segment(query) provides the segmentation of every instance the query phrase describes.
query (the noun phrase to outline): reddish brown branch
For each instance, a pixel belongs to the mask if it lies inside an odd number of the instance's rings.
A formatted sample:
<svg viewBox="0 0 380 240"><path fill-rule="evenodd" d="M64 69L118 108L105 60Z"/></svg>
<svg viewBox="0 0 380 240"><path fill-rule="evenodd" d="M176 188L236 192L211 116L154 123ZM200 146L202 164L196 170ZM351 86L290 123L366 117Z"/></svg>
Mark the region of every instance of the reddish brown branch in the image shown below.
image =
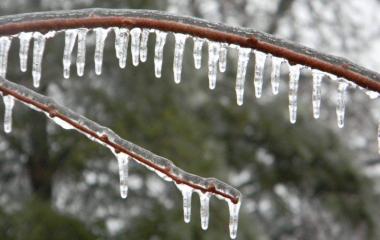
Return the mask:
<svg viewBox="0 0 380 240"><path fill-rule="evenodd" d="M146 150L122 139L115 134L106 133L95 130L95 128L98 129L105 128L57 104L48 98L29 89L4 79L0 77L0 92L4 95L11 95L17 100L33 108L43 112L51 118L58 118L71 126L79 132L97 141L111 149L116 153L122 152L130 156L136 161L157 171L165 175L178 184L185 184L196 190L204 192L208 192L230 200L234 203L238 203L240 201L241 195L239 191L216 179L204 179L200 177L199 182L203 182L207 184L197 184L186 179L195 176L183 171L178 171L183 175L182 177L174 174L174 168L177 168L170 162L167 167L160 166L150 159L160 158L162 160L163 158L156 155ZM142 154L138 154L136 150L144 151L145 155L150 155L149 158L142 156ZM170 160L164 159L164 161L168 161Z"/></svg>
<svg viewBox="0 0 380 240"><path fill-rule="evenodd" d="M287 59L291 64L300 64L342 77L357 84L362 87L373 91L380 92L380 75L377 73L355 64L345 59L321 53L312 49L277 38L271 35L249 29L235 28L220 24L216 24L195 18L174 16L162 12L142 10L122 10L100 9L82 9L84 10L48 12L34 13L0 17L0 35L13 35L21 32L36 31L44 32L54 30L60 30L83 27L87 28L104 27L143 27L188 34L194 36L205 38L215 41L225 42L255 49L260 50L269 54Z"/></svg>

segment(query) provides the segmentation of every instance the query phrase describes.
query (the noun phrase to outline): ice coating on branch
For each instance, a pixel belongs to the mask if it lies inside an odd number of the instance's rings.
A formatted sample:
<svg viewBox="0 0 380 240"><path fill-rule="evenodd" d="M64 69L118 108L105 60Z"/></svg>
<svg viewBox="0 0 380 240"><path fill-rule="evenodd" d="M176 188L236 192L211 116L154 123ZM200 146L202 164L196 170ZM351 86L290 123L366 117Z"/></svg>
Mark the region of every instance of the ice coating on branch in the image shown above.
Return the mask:
<svg viewBox="0 0 380 240"><path fill-rule="evenodd" d="M78 30L78 39L77 56L76 60L77 74L79 76L83 76L84 72L85 63L86 53L86 41L88 30L89 29L81 28L79 29Z"/></svg>
<svg viewBox="0 0 380 240"><path fill-rule="evenodd" d="M145 28L144 27L141 33L140 50L140 58L141 62L146 62L147 58L147 47L149 34L150 30Z"/></svg>
<svg viewBox="0 0 380 240"><path fill-rule="evenodd" d="M239 106L243 104L244 90L244 86L246 74L247 67L251 50L252 49L239 47L238 50L238 63L237 70L236 83L235 92L236 90L237 103Z"/></svg>
<svg viewBox="0 0 380 240"><path fill-rule="evenodd" d="M132 62L134 66L138 66L139 62L140 46L140 41L141 29L139 28L134 28L130 30L131 40L131 48L132 58Z"/></svg>
<svg viewBox="0 0 380 240"><path fill-rule="evenodd" d="M209 217L209 208L210 194L208 193L199 192L200 202L200 210L201 222L201 226L203 230L207 230L208 229Z"/></svg>
<svg viewBox="0 0 380 240"><path fill-rule="evenodd" d="M179 33L174 33L175 38L175 42L174 57L173 66L174 80L177 84L181 82L181 75L182 69L183 55L185 44L187 37L187 35Z"/></svg>
<svg viewBox="0 0 380 240"><path fill-rule="evenodd" d="M254 80L255 94L256 98L260 98L262 94L263 78L264 68L267 54L257 50L254 50L255 56L255 71Z"/></svg>
<svg viewBox="0 0 380 240"><path fill-rule="evenodd" d="M338 83L337 94L337 104L336 109L337 119L337 123L339 128L343 128L344 124L345 108L345 99L346 91L348 84L344 79L340 79Z"/></svg>
<svg viewBox="0 0 380 240"><path fill-rule="evenodd" d="M29 49L30 43L31 37L32 39L33 33L31 32L23 32L18 35L18 36L20 44L19 53L20 65L20 69L22 72L26 72L27 70L27 62Z"/></svg>
<svg viewBox="0 0 380 240"><path fill-rule="evenodd" d="M220 44L219 59L219 71L221 72L225 72L227 63L227 58L228 44L226 43L222 43Z"/></svg>
<svg viewBox="0 0 380 240"><path fill-rule="evenodd" d="M7 36L2 36L4 37L0 37L0 76L1 76L5 78L6 76L7 69L8 55L11 43L11 38Z"/></svg>
<svg viewBox="0 0 380 240"><path fill-rule="evenodd" d="M228 204L230 217L229 224L230 237L231 239L235 239L237 235L238 224L239 212L241 203L240 201L237 203L236 204L231 201L228 200Z"/></svg>
<svg viewBox="0 0 380 240"><path fill-rule="evenodd" d="M73 126L67 122L58 117L48 117L52 120L58 125L64 129L68 130L73 129Z"/></svg>
<svg viewBox="0 0 380 240"><path fill-rule="evenodd" d="M5 133L10 133L12 130L12 112L14 105L14 100L13 96L9 95L5 95L4 97L3 95L3 101L5 106L4 121L4 129Z"/></svg>
<svg viewBox="0 0 380 240"><path fill-rule="evenodd" d="M129 156L126 154L121 152L119 153L115 154L117 158L118 162L119 171L120 183L120 194L122 198L127 198L128 192L128 170Z"/></svg>
<svg viewBox="0 0 380 240"><path fill-rule="evenodd" d="M155 51L154 61L155 71L155 76L160 79L162 70L163 54L163 49L166 42L167 34L168 33L158 30L155 31L156 36Z"/></svg>
<svg viewBox="0 0 380 240"><path fill-rule="evenodd" d="M102 67L103 59L104 48L105 40L108 34L109 30L110 29L100 28L95 28L94 31L96 35L95 46L94 63L95 61L95 73L98 75L100 75L102 71Z"/></svg>
<svg viewBox="0 0 380 240"><path fill-rule="evenodd" d="M185 184L176 184L177 188L181 191L183 198L183 203L184 221L185 223L189 223L191 218L191 200L193 189L189 186Z"/></svg>
<svg viewBox="0 0 380 240"><path fill-rule="evenodd" d="M220 43L211 41L209 41L208 44L208 69L209 87L210 89L214 89L216 84L216 80L217 74L218 63L220 52Z"/></svg>
<svg viewBox="0 0 380 240"><path fill-rule="evenodd" d="M119 62L119 67L121 68L125 68L126 66L129 38L129 29L125 28L120 28L116 27L114 28L115 38L115 47L116 57L118 58Z"/></svg>
<svg viewBox="0 0 380 240"><path fill-rule="evenodd" d="M321 93L321 84L322 80L325 75L324 72L314 69L313 71L312 69L313 88L312 96L313 114L314 118L317 119L320 117L320 113Z"/></svg>
<svg viewBox="0 0 380 240"><path fill-rule="evenodd" d="M64 78L68 79L70 76L71 57L72 53L75 43L78 33L78 29L70 29L65 31L65 42L63 58L63 74Z"/></svg>
<svg viewBox="0 0 380 240"><path fill-rule="evenodd" d="M297 113L297 99L298 85L301 67L301 65L289 65L289 113L290 121L293 125L296 121Z"/></svg>
<svg viewBox="0 0 380 240"><path fill-rule="evenodd" d="M33 51L33 62L32 69L33 83L34 87L38 88L40 84L41 74L41 68L43 55L45 47L46 40L46 36L38 32L34 32L33 35L34 40Z"/></svg>
<svg viewBox="0 0 380 240"><path fill-rule="evenodd" d="M193 40L193 51L194 65L196 69L200 69L201 68L202 50L203 45L205 41L204 39L196 37L194 37Z"/></svg>
<svg viewBox="0 0 380 240"><path fill-rule="evenodd" d="M271 75L271 79L272 93L275 95L277 95L279 91L280 76L281 70L281 65L285 60L285 59L273 56L272 57L272 64Z"/></svg>

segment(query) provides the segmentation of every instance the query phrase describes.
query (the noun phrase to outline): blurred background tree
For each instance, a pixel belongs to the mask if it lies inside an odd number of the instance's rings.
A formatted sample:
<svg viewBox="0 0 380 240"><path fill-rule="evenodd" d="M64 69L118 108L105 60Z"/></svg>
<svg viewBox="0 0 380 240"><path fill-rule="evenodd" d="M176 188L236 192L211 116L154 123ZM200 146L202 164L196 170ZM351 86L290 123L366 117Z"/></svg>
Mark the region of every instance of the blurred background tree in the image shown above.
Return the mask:
<svg viewBox="0 0 380 240"><path fill-rule="evenodd" d="M194 71L192 56L192 41L187 41L182 84L174 84L172 75L173 37L169 37L164 54L163 77L155 80L153 62L153 34L150 38L148 61L134 68L129 60L126 69L118 69L113 46L113 34L109 35L106 45L102 76L96 76L93 69L94 36L90 33L87 44L88 50L85 77L75 77L73 66L71 79L62 79L63 34L48 41L44 57L42 84L38 91L51 97L72 109L112 129L122 137L170 159L180 167L203 176L214 176L237 187L244 195L238 234L238 239L378 239L380 235L377 226L380 222L379 216L376 166L379 159L376 153L374 128L379 115L376 111L378 102L369 102L364 94L352 92L345 130L337 130L334 113L335 85L326 81L323 90L322 115L319 121L312 121L310 94L310 76L303 74L301 79L298 124L292 125L288 122L287 101L287 70L283 69L280 95L273 98L267 83L262 98L258 100L253 97L252 75L247 75L247 93L244 106L238 107L235 103L234 81L236 73L236 54L229 54L227 73L219 75L216 90L208 91L207 68L204 64L200 71ZM109 151L74 132L65 131L41 114L16 104L14 116L14 131L8 135L1 133L0 150L0 237L4 239L228 239L228 211L226 203L211 199L210 225L207 231L200 230L199 203L193 198L192 220L190 224L183 223L181 195L172 184L168 184L139 166L132 164L129 181L130 191L127 201L119 197L117 162ZM336 1L279 0L275 1L241 0L237 1L195 0L178 1L170 0L111 0L107 1L87 0L2 0L0 4L0 15L35 11L86 8L91 7L156 9L218 21L228 24L254 28L349 58L356 62L375 69L380 66L376 51L380 46L379 33L373 23L379 20L380 3L374 0L356 1ZM23 74L18 70L18 44L14 41L11 47L8 79L31 87L31 73Z"/></svg>

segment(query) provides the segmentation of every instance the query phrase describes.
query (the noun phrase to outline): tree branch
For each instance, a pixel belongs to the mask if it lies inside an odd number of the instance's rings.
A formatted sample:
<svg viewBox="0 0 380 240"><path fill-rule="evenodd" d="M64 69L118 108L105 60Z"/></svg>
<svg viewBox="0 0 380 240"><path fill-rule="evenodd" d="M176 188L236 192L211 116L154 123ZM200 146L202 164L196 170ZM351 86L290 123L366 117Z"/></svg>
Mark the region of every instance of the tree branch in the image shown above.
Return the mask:
<svg viewBox="0 0 380 240"><path fill-rule="evenodd" d="M346 59L322 53L307 47L278 38L272 35L250 29L227 26L223 24L212 23L204 20L191 17L176 16L157 11L143 10L128 10L124 9L120 10L106 9L83 9L81 10L58 11L30 13L0 17L0 35L13 35L22 32L34 31L45 32L53 30L57 31L66 29L83 27L87 28L104 27L142 27L187 34L209 39L214 41L225 42L259 50L269 54L287 59L292 64L300 64L332 74L346 79L353 82L362 87L373 91L380 92L380 74L353 63Z"/></svg>

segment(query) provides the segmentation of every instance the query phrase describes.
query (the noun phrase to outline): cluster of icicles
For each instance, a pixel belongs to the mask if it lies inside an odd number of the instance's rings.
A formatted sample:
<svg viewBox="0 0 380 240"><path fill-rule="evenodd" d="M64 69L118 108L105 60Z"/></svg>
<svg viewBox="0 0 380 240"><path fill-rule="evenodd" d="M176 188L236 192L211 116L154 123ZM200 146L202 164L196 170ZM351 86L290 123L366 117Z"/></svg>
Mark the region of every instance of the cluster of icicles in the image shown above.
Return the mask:
<svg viewBox="0 0 380 240"><path fill-rule="evenodd" d="M247 65L253 52L255 58L254 75L254 89L256 98L260 98L262 94L264 68L268 55L272 61L271 74L271 85L273 94L278 94L281 68L281 64L287 64L289 69L289 117L292 124L296 123L297 111L297 100L298 84L301 70L309 67L301 65L290 65L286 59L273 56L260 51L242 47L232 44L222 43L174 32L175 41L173 69L175 83L181 83L181 77L183 56L186 40L191 37L193 41L193 49L194 65L196 69L201 69L202 53L202 47L207 41L208 49L208 67L209 89L215 89L218 72L226 72L228 49L237 49L238 57L236 81L236 96L238 105L243 105L244 89ZM126 67L129 38L131 39L131 48L132 62L134 66L147 60L147 46L149 34L155 32L154 68L155 76L160 79L163 59L163 51L168 33L163 31L143 28L132 28L132 29L114 27L110 28L93 28L96 38L94 59L96 75L100 75L102 71L103 54L105 41L109 32L113 31L115 35L115 49L120 68ZM13 37L18 37L20 42L19 54L21 71L25 72L27 68L27 60L30 43L34 39L32 72L34 88L40 86L41 68L46 39L54 37L56 32L52 31L45 34L37 32L23 32L15 36L6 36L0 37L0 76L5 77L7 68L8 54ZM319 118L320 114L321 92L322 79L326 76L338 82L337 91L337 103L336 107L337 123L340 128L344 127L345 104L345 96L348 87L357 87L353 83L325 72L312 68L312 102L314 118ZM83 76L84 72L86 53L86 39L89 29L82 28L65 30L65 42L63 58L63 76L69 79L72 54L76 41L77 45L76 67L78 76ZM123 198L127 197L128 156L124 154L118 154L120 174L120 191ZM190 221L191 194L194 190L186 185L176 185L183 194L184 218L186 223ZM12 96L4 96L5 110L4 129L8 134L12 128L12 109L14 105L14 100ZM230 238L236 238L238 213L241 203L234 204L228 200L230 211ZM201 205L201 223L203 230L208 228L209 194L199 192ZM362 89L372 98L378 98L378 93ZM380 152L380 126L379 124L378 136Z"/></svg>

